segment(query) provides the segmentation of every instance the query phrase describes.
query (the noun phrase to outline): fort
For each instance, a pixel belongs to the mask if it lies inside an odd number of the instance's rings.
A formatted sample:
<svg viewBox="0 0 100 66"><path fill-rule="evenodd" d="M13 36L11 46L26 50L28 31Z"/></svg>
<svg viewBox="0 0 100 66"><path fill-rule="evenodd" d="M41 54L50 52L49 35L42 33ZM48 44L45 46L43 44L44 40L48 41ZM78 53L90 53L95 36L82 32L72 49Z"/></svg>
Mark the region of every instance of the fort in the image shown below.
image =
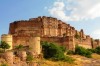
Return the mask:
<svg viewBox="0 0 100 66"><path fill-rule="evenodd" d="M98 39L96 39L96 40L92 38L88 35L85 35L83 29L82 29L79 31L74 28L75 27L70 26L70 24L68 24L62 21L57 19L57 18L42 16L43 17L39 16L38 18L32 18L28 20L23 20L17 21L10 23L9 28L9 34L12 35L12 41L13 39L12 44L13 46L12 47L16 46L20 44L25 45L23 46L28 46L30 45L30 41L32 37L40 37L41 40L39 41L44 41L53 42L66 47L66 48L70 50L74 50L75 49L75 45L77 44L86 48L94 48L98 46L100 46L100 40ZM35 40L36 42L36 39Z"/></svg>
<svg viewBox="0 0 100 66"><path fill-rule="evenodd" d="M35 58L41 58L42 61L43 56L41 52L42 49L41 44L40 42L43 41L52 42L58 44L62 46L66 46L65 47L70 50L75 50L75 46L77 45L81 46L85 48L97 48L95 47L100 46L100 40L98 39L94 39L89 36L90 35L85 35L83 29L82 29L79 31L74 28L75 27L70 26L70 24L66 24L66 23L60 20L57 19L57 18L42 16L44 17L32 18L28 20L23 20L17 21L10 23L9 28L9 32L8 34L4 34L1 36L1 40L4 41L10 45L10 47L7 52L5 52L2 54L0 54L0 58L5 59L8 65L11 66L39 66L38 63L41 61L37 62L33 62L27 63L26 64L28 55L30 55ZM14 47L19 46L20 46L20 44L24 46L25 47L24 50L19 50ZM0 61L0 63L2 63L5 61ZM11 50L12 50L13 48L13 51L8 51ZM43 62L44 64L44 61Z"/></svg>

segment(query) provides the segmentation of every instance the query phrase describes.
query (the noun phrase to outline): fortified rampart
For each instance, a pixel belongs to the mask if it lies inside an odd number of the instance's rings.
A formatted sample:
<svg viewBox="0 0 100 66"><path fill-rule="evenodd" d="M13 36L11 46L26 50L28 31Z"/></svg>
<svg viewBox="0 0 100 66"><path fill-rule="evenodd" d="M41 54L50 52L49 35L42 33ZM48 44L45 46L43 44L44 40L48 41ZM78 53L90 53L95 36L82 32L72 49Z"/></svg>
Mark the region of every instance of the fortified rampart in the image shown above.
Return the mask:
<svg viewBox="0 0 100 66"><path fill-rule="evenodd" d="M66 48L73 50L74 49L76 44L80 44L79 45L84 47L87 48L94 48L100 45L100 41L98 39L97 41L93 40L92 39L90 36L85 35L83 29L79 31L78 31L73 27L69 25L71 24L65 24L67 23L60 21L62 20L58 20L55 18L43 16L44 17L32 18L28 20L25 20L17 21L10 23L9 32L9 34L13 35L13 46L15 46L21 44L25 46L29 45L27 46L29 46L30 42L29 41L31 36L38 36L42 39L40 40L43 41L54 42L61 45L66 46Z"/></svg>
<svg viewBox="0 0 100 66"><path fill-rule="evenodd" d="M16 35L21 34L31 34L31 33L35 35L37 35L38 32L39 34L39 36L49 36L47 37L54 36L60 36L61 37L65 34L71 36L69 35L74 35L75 34L74 30L75 32L75 28L70 26L69 24L65 24L65 23L61 21L56 19L56 18L47 17L43 16L44 17L41 17L30 19L27 21L22 21L24 20L18 21L16 21L12 23L10 23L9 34L18 34Z"/></svg>
<svg viewBox="0 0 100 66"><path fill-rule="evenodd" d="M41 41L46 41L58 44L62 46L65 46L67 49L74 50L75 46L75 45L74 41L75 43L74 38L73 36L67 36L65 37L43 37L42 36Z"/></svg>

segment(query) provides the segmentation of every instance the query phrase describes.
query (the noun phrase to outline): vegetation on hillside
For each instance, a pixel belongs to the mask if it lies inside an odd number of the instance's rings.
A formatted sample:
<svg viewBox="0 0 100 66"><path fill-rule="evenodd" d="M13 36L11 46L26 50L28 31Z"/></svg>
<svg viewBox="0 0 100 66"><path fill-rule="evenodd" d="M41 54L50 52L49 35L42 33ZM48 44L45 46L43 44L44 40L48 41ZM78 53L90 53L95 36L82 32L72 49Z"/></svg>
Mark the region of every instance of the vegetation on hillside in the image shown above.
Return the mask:
<svg viewBox="0 0 100 66"><path fill-rule="evenodd" d="M99 46L94 49L87 49L93 53L95 53L100 54L100 46Z"/></svg>
<svg viewBox="0 0 100 66"><path fill-rule="evenodd" d="M65 57L64 53L66 49L65 48L54 43L45 42L41 42L41 43L43 50L42 49L44 57L44 58L49 59L51 59L57 61L66 61L70 63L71 63L75 60L71 58L72 57L66 56Z"/></svg>
<svg viewBox="0 0 100 66"><path fill-rule="evenodd" d="M76 46L75 50L75 54L78 54L86 57L91 58L92 52L80 46Z"/></svg>
<svg viewBox="0 0 100 66"><path fill-rule="evenodd" d="M68 50L67 49L67 54L70 55L75 55L75 54L83 56L90 58L93 56L91 56L93 53L100 54L100 46L99 46L94 49L87 49L81 46L76 45L75 50L76 51Z"/></svg>
<svg viewBox="0 0 100 66"><path fill-rule="evenodd" d="M4 63L3 62L0 66L8 66L8 64Z"/></svg>
<svg viewBox="0 0 100 66"><path fill-rule="evenodd" d="M25 47L24 46L20 44L21 45L15 46L15 49L20 50L21 50Z"/></svg>
<svg viewBox="0 0 100 66"><path fill-rule="evenodd" d="M99 46L95 48L95 52L98 54L100 54L100 46Z"/></svg>
<svg viewBox="0 0 100 66"><path fill-rule="evenodd" d="M27 54L26 61L29 62L33 61L34 57L30 54Z"/></svg>

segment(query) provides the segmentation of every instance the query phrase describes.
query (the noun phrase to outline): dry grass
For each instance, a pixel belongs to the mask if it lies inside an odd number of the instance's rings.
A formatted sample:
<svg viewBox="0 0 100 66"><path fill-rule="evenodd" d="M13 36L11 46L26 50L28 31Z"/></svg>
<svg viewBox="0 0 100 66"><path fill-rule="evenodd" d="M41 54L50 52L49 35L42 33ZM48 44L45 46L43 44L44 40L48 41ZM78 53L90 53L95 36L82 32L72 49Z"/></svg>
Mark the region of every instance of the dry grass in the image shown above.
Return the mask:
<svg viewBox="0 0 100 66"><path fill-rule="evenodd" d="M44 60L44 63L41 64L41 66L75 66L75 64L71 64L66 62L58 61L56 61Z"/></svg>
<svg viewBox="0 0 100 66"><path fill-rule="evenodd" d="M92 54L92 58L95 59L100 59L100 55L96 54Z"/></svg>
<svg viewBox="0 0 100 66"><path fill-rule="evenodd" d="M43 59L34 59L34 62L38 62L40 65L41 66L84 66L84 64L87 64L91 62L89 61L92 61L87 58L79 55L72 55L71 57L77 60L74 61L76 62L69 64L71 63L60 61L54 61ZM92 59L100 59L100 55L96 54L92 54L92 58L90 59L94 58ZM6 60L0 59L0 62L4 61ZM83 59L85 58L85 60ZM1 64L2 63L0 63L0 64Z"/></svg>

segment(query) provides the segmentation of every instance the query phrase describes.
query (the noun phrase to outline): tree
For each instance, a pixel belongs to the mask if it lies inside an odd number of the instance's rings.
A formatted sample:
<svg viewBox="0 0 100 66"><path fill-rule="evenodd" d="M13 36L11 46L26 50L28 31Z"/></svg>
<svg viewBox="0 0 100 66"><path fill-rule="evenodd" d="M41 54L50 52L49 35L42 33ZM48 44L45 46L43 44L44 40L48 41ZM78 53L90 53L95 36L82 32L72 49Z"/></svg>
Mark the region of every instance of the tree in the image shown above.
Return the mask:
<svg viewBox="0 0 100 66"><path fill-rule="evenodd" d="M4 49L4 52L5 50L10 48L10 45L4 41L1 41L0 48Z"/></svg>

